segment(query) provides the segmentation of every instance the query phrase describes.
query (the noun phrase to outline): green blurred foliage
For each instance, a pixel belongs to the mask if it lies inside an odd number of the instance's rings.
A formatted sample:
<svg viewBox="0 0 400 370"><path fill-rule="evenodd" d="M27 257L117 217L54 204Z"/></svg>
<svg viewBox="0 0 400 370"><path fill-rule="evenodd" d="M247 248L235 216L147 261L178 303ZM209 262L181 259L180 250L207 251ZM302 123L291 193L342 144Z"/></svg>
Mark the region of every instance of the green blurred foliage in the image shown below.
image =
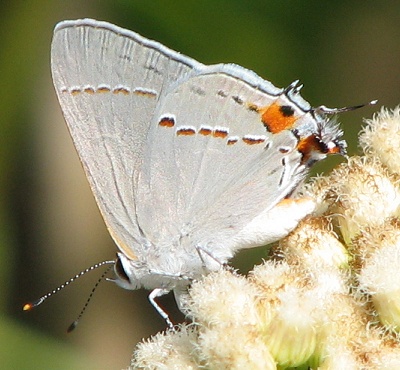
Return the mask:
<svg viewBox="0 0 400 370"><path fill-rule="evenodd" d="M113 258L116 249L109 238L92 199L64 125L59 107L54 95L50 76L49 55L53 27L59 20L89 17L109 21L157 40L204 63L233 62L254 70L280 88L298 78L304 83L303 95L312 105L343 106L379 99L379 105L393 107L399 103L400 71L400 28L399 24L400 4L395 1L323 1L217 0L137 1L19 0L0 3L0 125L0 308L0 362L2 368L19 369L41 369L86 368L107 369L127 366L135 343L163 328L164 324L146 301L146 292L125 292L107 283L99 291L76 333L67 337L64 330L83 304L94 282L83 280L74 289L54 298L31 313L21 313L22 304L43 294L82 269L99 260ZM351 153L357 153L356 137L364 117L368 117L379 108L367 108L340 116ZM341 159L332 157L317 167L317 171L326 171ZM258 249L256 257L243 264L236 258L235 265L244 269L266 253Z"/></svg>

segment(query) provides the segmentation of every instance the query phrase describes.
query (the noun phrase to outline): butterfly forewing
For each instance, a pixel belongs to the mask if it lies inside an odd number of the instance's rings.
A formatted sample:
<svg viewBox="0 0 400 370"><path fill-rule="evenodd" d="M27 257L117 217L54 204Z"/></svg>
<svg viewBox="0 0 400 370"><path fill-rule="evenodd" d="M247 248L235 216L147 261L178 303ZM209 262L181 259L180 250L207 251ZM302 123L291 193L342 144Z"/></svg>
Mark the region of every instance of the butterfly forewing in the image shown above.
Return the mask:
<svg viewBox="0 0 400 370"><path fill-rule="evenodd" d="M145 39L136 34L106 23L87 20L62 22L56 28L53 40L51 57L53 79L59 100L71 134L99 207L107 224L117 243L129 255L127 246L133 247L134 242L140 240L140 235L136 220L135 200L133 188L135 176L143 161L143 153L148 142L147 135L157 103L164 90L176 81L184 78L202 65L188 58L182 57L159 44Z"/></svg>

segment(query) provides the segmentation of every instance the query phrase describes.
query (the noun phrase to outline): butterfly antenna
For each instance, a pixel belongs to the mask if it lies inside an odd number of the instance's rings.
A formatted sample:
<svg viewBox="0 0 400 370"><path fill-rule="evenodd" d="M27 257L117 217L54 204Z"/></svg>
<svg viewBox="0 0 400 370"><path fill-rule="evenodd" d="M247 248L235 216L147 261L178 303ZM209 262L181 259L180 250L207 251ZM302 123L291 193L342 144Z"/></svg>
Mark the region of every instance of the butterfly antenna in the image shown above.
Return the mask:
<svg viewBox="0 0 400 370"><path fill-rule="evenodd" d="M77 274L73 277L56 288L44 295L38 299L32 302L27 303L23 306L23 310L25 311L29 311L43 303L45 300L52 296L56 294L79 278L87 273L107 264L115 264L115 260L107 260L109 261L104 261L96 264L89 267ZM107 269L107 273L109 271L112 266L111 266Z"/></svg>
<svg viewBox="0 0 400 370"><path fill-rule="evenodd" d="M88 297L85 303L78 316L71 324L67 329L67 333L71 332L75 329L84 313L95 292L101 281L103 281L108 272L110 271L113 266L111 265L106 269L97 281L93 287L91 292ZM113 264L115 264L115 261L113 261Z"/></svg>

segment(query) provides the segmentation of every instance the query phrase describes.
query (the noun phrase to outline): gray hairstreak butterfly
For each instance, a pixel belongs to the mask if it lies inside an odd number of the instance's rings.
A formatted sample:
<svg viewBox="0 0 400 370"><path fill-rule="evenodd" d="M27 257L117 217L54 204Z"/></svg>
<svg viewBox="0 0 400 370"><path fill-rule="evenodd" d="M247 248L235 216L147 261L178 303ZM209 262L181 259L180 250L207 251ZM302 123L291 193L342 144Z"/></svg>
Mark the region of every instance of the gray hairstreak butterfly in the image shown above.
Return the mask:
<svg viewBox="0 0 400 370"><path fill-rule="evenodd" d="M346 145L339 128L327 115L354 108L330 109L324 107L312 108L299 94L301 87L297 81L285 89L279 89L250 71L234 64L204 65L137 34L108 23L86 19L60 22L55 28L51 54L51 64L55 89L70 132L100 210L110 233L120 251L114 266L116 284L127 289L151 289L149 300L171 327L169 317L154 300L172 290L182 311L190 282L211 271L218 270L239 250L268 244L288 234L300 220L313 211L314 204L311 199L295 199L294 194L314 163L333 153L344 154Z"/></svg>

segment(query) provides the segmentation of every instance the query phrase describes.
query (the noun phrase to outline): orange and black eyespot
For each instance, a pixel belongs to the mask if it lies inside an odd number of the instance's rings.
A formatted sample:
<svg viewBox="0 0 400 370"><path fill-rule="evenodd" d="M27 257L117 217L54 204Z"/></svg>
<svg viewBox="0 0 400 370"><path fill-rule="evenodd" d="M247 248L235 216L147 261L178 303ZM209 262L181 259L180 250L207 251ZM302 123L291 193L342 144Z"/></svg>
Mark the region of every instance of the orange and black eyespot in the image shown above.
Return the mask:
<svg viewBox="0 0 400 370"><path fill-rule="evenodd" d="M291 106L287 105L280 105L276 103L271 104L273 105L268 106L261 110L261 120L266 129L270 132L275 134L285 130L291 129L296 121L295 112Z"/></svg>
<svg viewBox="0 0 400 370"><path fill-rule="evenodd" d="M345 154L342 152L345 152L345 149L340 146L340 144L338 144L334 143L336 144L332 146L332 148L327 147L327 154Z"/></svg>
<svg viewBox="0 0 400 370"><path fill-rule="evenodd" d="M317 137L315 135L311 135L309 136L304 138L299 141L297 146L297 150L305 156L307 156L312 152L318 152L323 154L327 154L328 153L328 149L326 144Z"/></svg>
<svg viewBox="0 0 400 370"><path fill-rule="evenodd" d="M331 153L326 143L321 140L321 139L314 135L311 135L302 139L298 142L297 149L302 155L301 162L304 165L310 167L316 162L321 159L321 154L323 156Z"/></svg>
<svg viewBox="0 0 400 370"><path fill-rule="evenodd" d="M289 117L293 116L295 112L293 108L289 105L283 105L279 107L280 111L284 117Z"/></svg>

